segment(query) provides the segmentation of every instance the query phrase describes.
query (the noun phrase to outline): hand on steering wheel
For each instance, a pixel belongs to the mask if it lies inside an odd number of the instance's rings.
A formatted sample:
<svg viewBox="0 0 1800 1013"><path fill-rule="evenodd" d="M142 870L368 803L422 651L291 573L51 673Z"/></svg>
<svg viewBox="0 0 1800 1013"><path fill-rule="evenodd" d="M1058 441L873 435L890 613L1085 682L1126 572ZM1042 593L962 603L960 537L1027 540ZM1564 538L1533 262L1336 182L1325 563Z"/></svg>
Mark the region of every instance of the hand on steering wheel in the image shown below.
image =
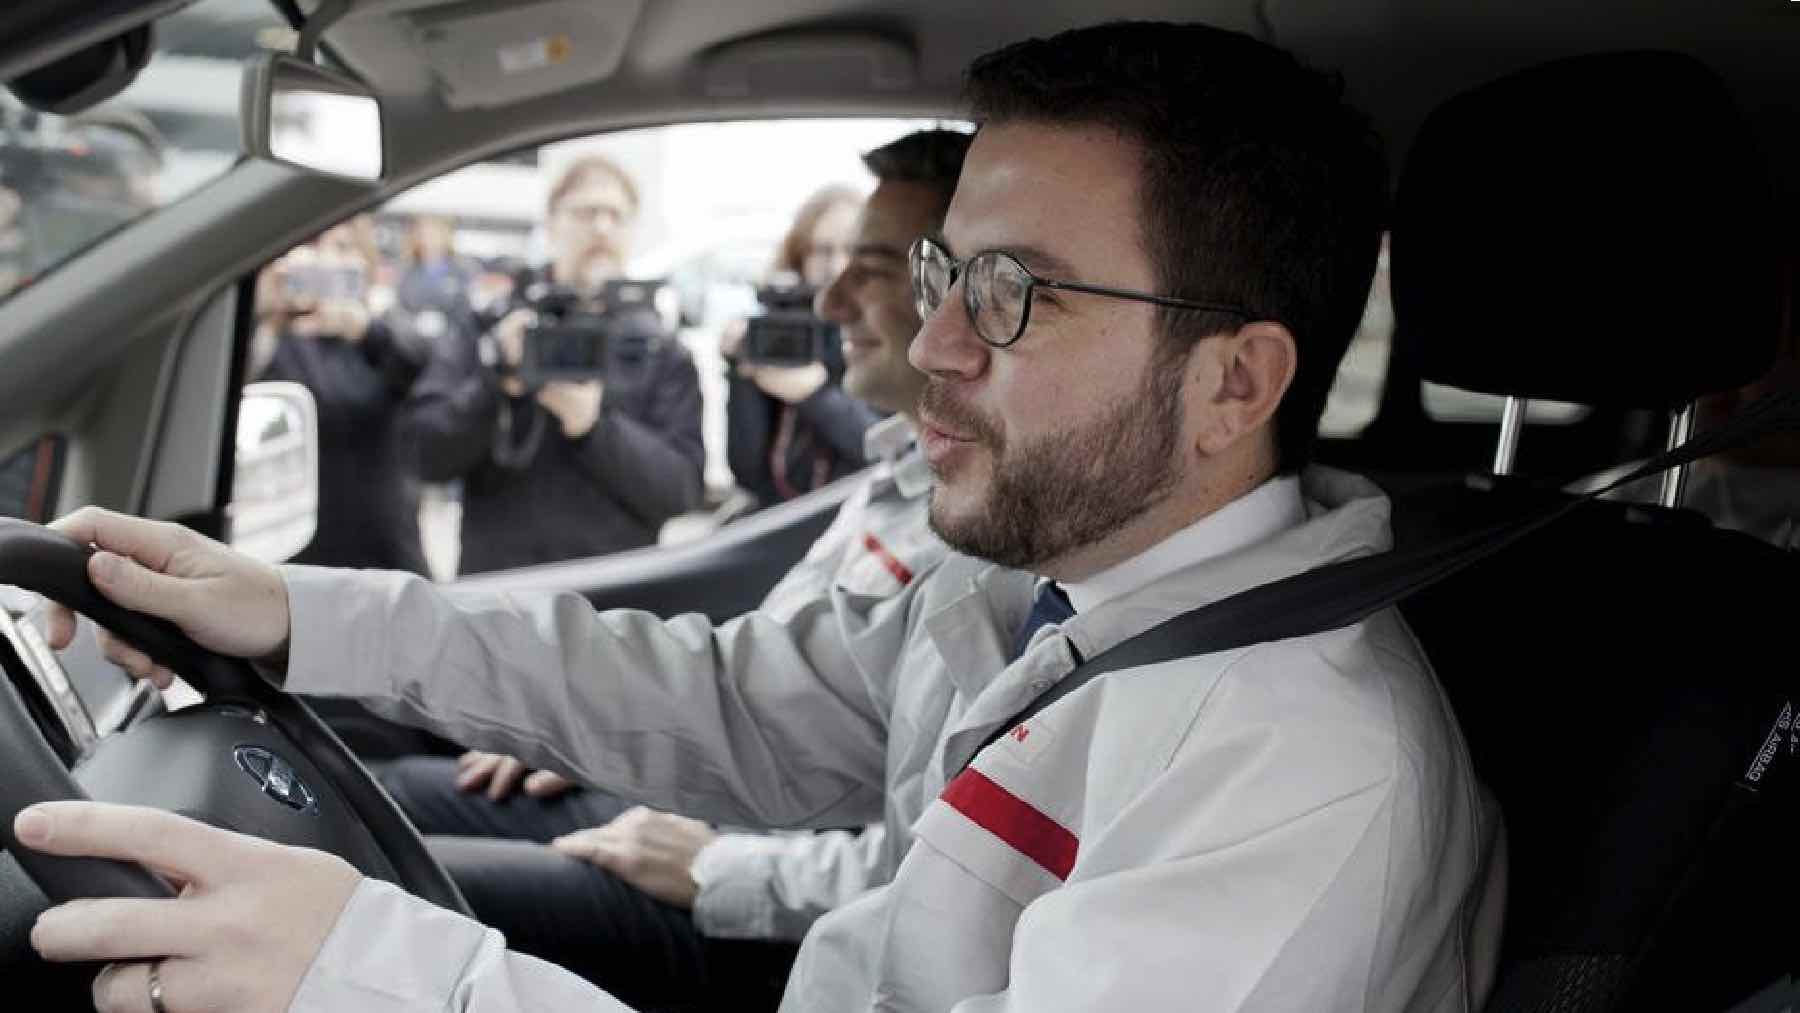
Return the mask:
<svg viewBox="0 0 1800 1013"><path fill-rule="evenodd" d="M148 993L146 976L135 964L154 961L168 1009L285 1010L363 877L342 858L314 850L283 847L155 809L90 802L52 802L32 806L18 815L13 826L21 843L46 854L100 856L136 862L159 872L180 891L179 899L108 898L61 905L42 914L31 932L31 945L48 961L114 961L92 986L96 1010L143 1009Z"/></svg>
<svg viewBox="0 0 1800 1013"><path fill-rule="evenodd" d="M279 670L285 666L290 617L286 589L277 570L179 525L146 520L87 506L55 522L50 527L98 550L87 561L87 575L97 589L116 605L171 622L196 645L219 654L257 660ZM138 678L148 678L160 688L168 688L174 675L141 649L102 631L100 638L106 657ZM72 641L76 627L70 608L53 603L48 612L48 642L59 651Z"/></svg>
<svg viewBox="0 0 1800 1013"><path fill-rule="evenodd" d="M73 637L70 605L112 632L106 653L138 676L165 682L177 671L207 697L204 704L147 719L99 740L72 771L51 747L17 686L0 684L0 843L53 903L88 898L45 914L32 941L52 959L158 960L159 984L183 1006L220 1003L227 1008L282 1008L349 897L366 878L388 879L428 901L467 915L467 903L413 828L347 748L304 706L234 656L284 662L290 613L280 572L184 529L97 510L84 510L49 528L0 518L0 581L57 601L50 633L62 645ZM135 980L141 1004L146 976L118 972L101 976L97 989ZM89 790L114 802L150 803L157 808L87 801ZM117 1008L108 992L100 1008Z"/></svg>

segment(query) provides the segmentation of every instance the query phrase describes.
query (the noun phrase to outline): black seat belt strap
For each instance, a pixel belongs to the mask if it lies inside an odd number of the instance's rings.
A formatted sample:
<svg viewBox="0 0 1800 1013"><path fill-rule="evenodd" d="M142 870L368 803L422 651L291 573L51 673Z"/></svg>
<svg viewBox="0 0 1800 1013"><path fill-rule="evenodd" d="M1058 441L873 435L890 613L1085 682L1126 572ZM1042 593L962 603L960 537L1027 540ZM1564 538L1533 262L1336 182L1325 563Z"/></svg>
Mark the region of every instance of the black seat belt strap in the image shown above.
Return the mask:
<svg viewBox="0 0 1800 1013"><path fill-rule="evenodd" d="M1009 731L1103 674L1165 661L1332 631L1354 624L1481 561L1615 489L1714 454L1748 445L1769 435L1800 430L1800 392L1779 392L1758 400L1721 425L1591 491L1556 502L1547 507L1422 545L1329 564L1254 588L1176 616L1085 661L986 738L970 759Z"/></svg>

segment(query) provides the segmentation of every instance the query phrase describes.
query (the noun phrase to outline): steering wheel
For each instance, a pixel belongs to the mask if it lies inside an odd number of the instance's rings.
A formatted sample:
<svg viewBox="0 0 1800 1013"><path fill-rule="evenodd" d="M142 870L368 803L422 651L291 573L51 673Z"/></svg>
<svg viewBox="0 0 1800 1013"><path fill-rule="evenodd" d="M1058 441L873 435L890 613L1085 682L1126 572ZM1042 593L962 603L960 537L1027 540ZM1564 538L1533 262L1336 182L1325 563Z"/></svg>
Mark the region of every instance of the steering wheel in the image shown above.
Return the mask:
<svg viewBox="0 0 1800 1013"><path fill-rule="evenodd" d="M56 753L11 679L0 678L0 832L0 842L53 903L81 897L169 897L168 883L136 864L100 859L47 856L19 845L11 827L20 809L42 800L93 798L170 809L221 827L337 854L366 875L394 883L426 900L467 916L469 908L452 880L371 774L304 703L274 687L245 661L224 657L195 645L172 624L118 607L98 592L86 576L90 549L51 529L0 518L0 583L39 593L84 614L183 677L206 696L205 703L145 719L100 740L70 769Z"/></svg>

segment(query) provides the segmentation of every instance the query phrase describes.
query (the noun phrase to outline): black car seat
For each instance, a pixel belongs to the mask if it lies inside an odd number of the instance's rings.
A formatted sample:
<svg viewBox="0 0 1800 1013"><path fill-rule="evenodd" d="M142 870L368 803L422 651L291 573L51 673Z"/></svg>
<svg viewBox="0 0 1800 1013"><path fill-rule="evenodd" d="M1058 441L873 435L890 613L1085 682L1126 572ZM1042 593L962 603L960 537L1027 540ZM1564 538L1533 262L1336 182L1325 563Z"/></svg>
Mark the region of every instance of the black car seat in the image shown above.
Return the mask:
<svg viewBox="0 0 1800 1013"><path fill-rule="evenodd" d="M1402 604L1450 696L1480 777L1502 803L1509 851L1507 919L1489 1011L1724 1010L1792 969L1800 944L1790 889L1800 744L1791 727L1800 674L1795 556L1677 509L1597 502ZM1623 409L1656 409L1683 421L1696 398L1745 385L1768 370L1780 332L1782 292L1766 163L1722 82L1698 62L1670 53L1620 53L1568 59L1514 75L1452 99L1427 119L1407 159L1396 194L1391 260L1397 331L1428 380L1515 399L1538 397ZM1564 494L1522 476L1500 474L1395 500L1396 543L1418 544L1489 518L1536 508Z"/></svg>

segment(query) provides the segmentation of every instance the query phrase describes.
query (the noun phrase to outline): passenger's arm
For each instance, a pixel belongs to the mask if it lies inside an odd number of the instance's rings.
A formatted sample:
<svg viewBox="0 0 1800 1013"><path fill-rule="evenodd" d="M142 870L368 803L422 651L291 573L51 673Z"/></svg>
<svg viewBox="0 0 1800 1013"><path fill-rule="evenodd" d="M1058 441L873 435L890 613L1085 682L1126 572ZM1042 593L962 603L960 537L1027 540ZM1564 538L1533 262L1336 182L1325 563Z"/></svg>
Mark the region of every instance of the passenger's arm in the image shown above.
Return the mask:
<svg viewBox="0 0 1800 1013"><path fill-rule="evenodd" d="M797 835L722 835L704 848L695 859L692 876L700 887L694 906L695 921L703 934L714 938L799 941L819 917L892 879L893 868L886 858L886 830L882 824L872 824L859 834L839 830Z"/></svg>
<svg viewBox="0 0 1800 1013"><path fill-rule="evenodd" d="M663 620L643 611L596 612L580 595L525 595L439 587L406 575L288 567L282 570L292 616L287 687L292 692L358 698L387 717L433 729L473 748L503 752L666 810L738 826L841 826L879 819L884 795L886 681L897 660L853 657L834 609L848 607L826 596L780 620L755 612L716 628L698 614ZM875 604L869 624L905 623L909 595Z"/></svg>

